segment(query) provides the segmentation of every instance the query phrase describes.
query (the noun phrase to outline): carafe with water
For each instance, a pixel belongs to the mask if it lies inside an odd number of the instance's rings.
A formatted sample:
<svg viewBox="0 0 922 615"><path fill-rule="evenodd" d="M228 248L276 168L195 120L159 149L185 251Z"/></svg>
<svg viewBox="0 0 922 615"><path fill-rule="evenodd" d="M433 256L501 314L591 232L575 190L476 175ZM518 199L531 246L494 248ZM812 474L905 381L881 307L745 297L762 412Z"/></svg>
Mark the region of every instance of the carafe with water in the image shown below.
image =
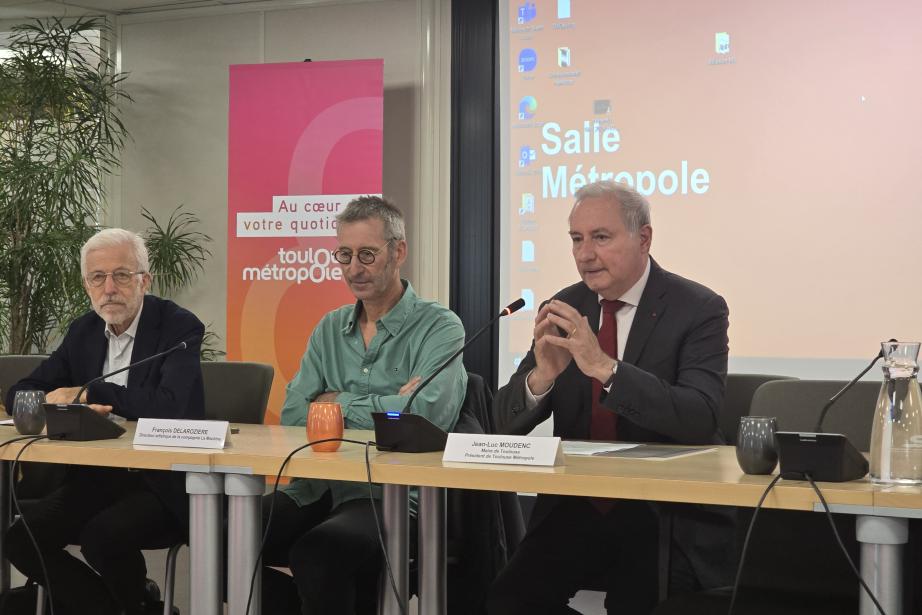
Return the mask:
<svg viewBox="0 0 922 615"><path fill-rule="evenodd" d="M883 342L882 346L884 361L883 369L884 377L877 403L872 429L871 439L870 474L873 482L896 484L922 484L922 395L917 377L920 342Z"/></svg>

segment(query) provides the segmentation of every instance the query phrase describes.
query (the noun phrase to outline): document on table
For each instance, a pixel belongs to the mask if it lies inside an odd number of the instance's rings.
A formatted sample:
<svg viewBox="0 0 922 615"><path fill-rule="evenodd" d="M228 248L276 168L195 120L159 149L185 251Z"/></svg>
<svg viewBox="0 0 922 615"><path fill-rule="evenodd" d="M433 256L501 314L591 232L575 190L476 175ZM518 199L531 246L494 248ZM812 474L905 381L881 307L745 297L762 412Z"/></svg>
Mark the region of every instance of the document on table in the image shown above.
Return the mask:
<svg viewBox="0 0 922 615"><path fill-rule="evenodd" d="M630 449L638 446L638 443L617 443L605 442L583 441L562 441L563 453L570 455L591 456Z"/></svg>
<svg viewBox="0 0 922 615"><path fill-rule="evenodd" d="M637 443L619 443L584 441L563 441L563 451L566 455L620 457L636 459L657 460L674 459L717 450L713 447L699 447L641 444Z"/></svg>
<svg viewBox="0 0 922 615"><path fill-rule="evenodd" d="M672 446L668 445L643 444L629 450L617 451L602 453L600 454L605 456L658 461L682 458L692 455L716 451L715 447Z"/></svg>

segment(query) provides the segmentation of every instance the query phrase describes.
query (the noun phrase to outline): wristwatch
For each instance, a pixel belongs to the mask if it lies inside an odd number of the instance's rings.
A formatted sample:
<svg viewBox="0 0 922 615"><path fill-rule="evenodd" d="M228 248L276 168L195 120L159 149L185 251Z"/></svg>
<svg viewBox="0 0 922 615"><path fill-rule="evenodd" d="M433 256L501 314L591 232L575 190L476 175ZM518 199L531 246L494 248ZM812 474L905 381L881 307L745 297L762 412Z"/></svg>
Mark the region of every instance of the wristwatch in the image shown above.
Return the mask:
<svg viewBox="0 0 922 615"><path fill-rule="evenodd" d="M616 360L612 368L611 374L607 380L603 383L602 388L607 391L608 391L613 384L616 372L620 361Z"/></svg>

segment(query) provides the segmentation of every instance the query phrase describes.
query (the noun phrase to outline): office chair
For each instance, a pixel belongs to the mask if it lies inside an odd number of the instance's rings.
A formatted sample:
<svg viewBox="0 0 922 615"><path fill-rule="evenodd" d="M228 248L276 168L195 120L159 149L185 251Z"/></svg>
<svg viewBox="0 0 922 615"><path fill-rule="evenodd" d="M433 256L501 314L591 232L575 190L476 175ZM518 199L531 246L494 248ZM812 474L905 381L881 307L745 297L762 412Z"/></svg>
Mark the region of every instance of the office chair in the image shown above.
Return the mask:
<svg viewBox="0 0 922 615"><path fill-rule="evenodd" d="M25 462L19 465L21 474L16 478L17 497L22 500L37 500L50 493L61 484L66 473L66 465L36 462ZM28 377L48 355L0 355L0 395L4 398L11 387L24 378ZM8 414L12 415L13 408L9 406L6 410Z"/></svg>
<svg viewBox="0 0 922 615"><path fill-rule="evenodd" d="M201 365L203 378L206 420L226 420L233 423L258 424L262 423L267 406L274 375L274 368L268 364L249 362L203 362ZM167 553L164 596L164 615L171 615L174 599L176 558L180 549L184 543L178 543L171 547Z"/></svg>
<svg viewBox="0 0 922 615"><path fill-rule="evenodd" d="M482 612L487 592L493 581L509 560L524 535L524 522L517 494L513 493L455 489L447 489L447 495L448 611L449 615L466 615ZM496 433L492 412L492 394L479 375L468 372L467 392L454 432L479 434Z"/></svg>
<svg viewBox="0 0 922 615"><path fill-rule="evenodd" d="M740 417L749 415L750 405L756 389L767 381L791 379L785 376L758 374L728 374L723 402L717 417L718 429L724 440L729 444L735 444L737 436ZM688 512L689 508L693 508L699 517L711 517L710 512L728 519L733 513L729 507L689 505L678 505L661 502L658 506L659 512L659 577L658 581L660 600L665 600L675 589L670 581L673 571L673 554L676 538L673 532L673 520L678 508L682 507ZM614 567L600 573L588 581L584 589L603 592L614 585L614 576L619 573ZM724 578L731 578L735 568L735 563L728 561L725 568L721 565L719 570L711 571L713 575ZM726 532L733 532L732 527L728 526ZM719 518L715 516L715 522L720 522Z"/></svg>
<svg viewBox="0 0 922 615"><path fill-rule="evenodd" d="M30 375L48 355L0 355L0 397L0 401L4 401L8 390L20 380ZM7 408L7 413L12 415L12 408Z"/></svg>
<svg viewBox="0 0 922 615"><path fill-rule="evenodd" d="M487 591L498 573L505 566L524 534L524 523L517 495L513 493L458 489L447 489L446 497L447 577L447 611L449 615L475 615L483 612ZM491 410L493 396L479 375L468 372L468 384L458 421L452 432L477 434L496 433ZM413 596L418 591L417 576L413 567L417 561L411 560L409 593ZM390 591L382 573L380 591Z"/></svg>
<svg viewBox="0 0 922 615"><path fill-rule="evenodd" d="M205 420L225 420L233 423L256 424L262 423L274 377L274 368L268 364L249 362L202 362L202 371L205 396Z"/></svg>
<svg viewBox="0 0 922 615"><path fill-rule="evenodd" d="M858 583L836 543L824 513L763 509L759 514L750 541L735 611L736 615L756 615L845 614L858 612ZM776 417L779 431L813 431L823 404L846 383L835 381L780 380L765 383L758 388L753 397L750 414ZM868 450L872 418L880 386L880 382L859 382L830 410L824 425L826 431L844 433L859 450ZM654 615L693 615L727 612L733 587L723 587L695 593L671 597L656 608ZM857 562L858 553L854 516L835 514L834 521L851 557ZM733 559L738 563L739 553L753 510L739 507L737 514L737 552Z"/></svg>
<svg viewBox="0 0 922 615"><path fill-rule="evenodd" d="M759 374L731 374L727 375L725 394L722 406L718 414L718 428L726 443L730 445L736 445L740 419L743 416L753 415L750 411L753 397L757 389L766 382L777 380L790 380L795 378L786 376Z"/></svg>

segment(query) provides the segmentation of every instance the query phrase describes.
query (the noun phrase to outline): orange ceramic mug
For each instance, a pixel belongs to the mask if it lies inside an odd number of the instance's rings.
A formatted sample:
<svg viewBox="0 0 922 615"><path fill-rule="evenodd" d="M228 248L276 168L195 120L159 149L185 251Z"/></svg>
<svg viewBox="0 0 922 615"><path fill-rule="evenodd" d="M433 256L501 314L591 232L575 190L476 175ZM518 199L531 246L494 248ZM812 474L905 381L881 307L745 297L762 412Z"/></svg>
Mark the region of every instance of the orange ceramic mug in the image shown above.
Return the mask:
<svg viewBox="0 0 922 615"><path fill-rule="evenodd" d="M336 402L311 402L309 408L306 427L308 442L332 438L343 438L343 418L340 404ZM331 441L311 446L315 452L333 452L338 450L341 445L341 441Z"/></svg>

